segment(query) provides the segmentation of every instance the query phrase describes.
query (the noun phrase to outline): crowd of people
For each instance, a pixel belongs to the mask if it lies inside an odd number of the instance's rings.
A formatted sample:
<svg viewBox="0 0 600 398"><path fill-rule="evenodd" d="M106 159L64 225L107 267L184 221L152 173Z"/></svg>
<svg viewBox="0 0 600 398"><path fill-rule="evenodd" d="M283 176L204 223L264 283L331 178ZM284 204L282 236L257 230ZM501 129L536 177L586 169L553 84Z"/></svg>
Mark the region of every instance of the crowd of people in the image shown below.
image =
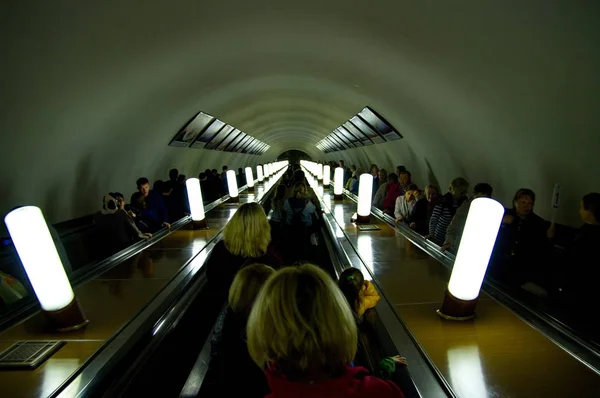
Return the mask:
<svg viewBox="0 0 600 398"><path fill-rule="evenodd" d="M310 257L305 245L310 245L314 225L318 220L318 201L311 197L302 170L284 174L271 202L270 221L261 205L254 203L242 204L225 227L222 240L216 244L205 265L211 300L228 303L217 319L212 339L210 364L201 392L202 396L224 395L258 397L341 397L356 396L403 397L402 392L394 380L401 367L406 366L406 360L399 356L384 359L375 369L365 369L359 341L359 330L367 312L374 308L380 297L374 285L364 279L360 270L352 268L344 271L337 280L317 265L298 260Z"/></svg>
<svg viewBox="0 0 600 398"><path fill-rule="evenodd" d="M491 276L510 286L520 287L531 282L542 288L542 294L551 295L558 294L565 303L578 303L577 308L582 308L581 302L591 303L596 282L600 276L598 256L591 251L600 243L600 193L588 193L581 198L579 211L583 225L574 231L562 227L562 236L558 236L556 225L545 220L534 212L536 196L532 189L522 188L516 192L512 201L506 209L488 270ZM457 252L471 202L478 197L493 197L493 187L487 182L478 182L470 191L470 183L464 178L458 177L450 181L447 192L443 193L436 185L427 185L422 189L413 182L411 173L403 166L397 166L392 174L372 163L369 170L373 177L373 205L396 220L419 233L439 246L442 251ZM358 193L360 168L353 165L349 169L341 159L338 164L330 162L332 173L336 167L343 167L347 190L353 193ZM554 246L558 240L564 247L564 257L554 256ZM556 258L563 258L563 263L557 263ZM584 312L592 304L584 304Z"/></svg>

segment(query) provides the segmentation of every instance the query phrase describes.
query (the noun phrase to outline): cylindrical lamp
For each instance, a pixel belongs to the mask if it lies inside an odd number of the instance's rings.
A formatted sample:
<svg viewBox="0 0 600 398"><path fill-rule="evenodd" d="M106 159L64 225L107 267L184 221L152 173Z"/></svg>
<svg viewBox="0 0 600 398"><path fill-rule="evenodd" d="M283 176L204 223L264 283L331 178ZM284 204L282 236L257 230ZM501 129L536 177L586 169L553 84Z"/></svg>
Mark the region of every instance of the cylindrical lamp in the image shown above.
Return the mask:
<svg viewBox="0 0 600 398"><path fill-rule="evenodd" d="M322 180L323 178L323 165L319 163L319 164L316 165L316 174L317 180Z"/></svg>
<svg viewBox="0 0 600 398"><path fill-rule="evenodd" d="M229 202L235 203L239 202L239 198L237 182L236 175L234 170L228 170L226 175L229 193L230 198Z"/></svg>
<svg viewBox="0 0 600 398"><path fill-rule="evenodd" d="M57 331L72 331L86 326L89 322L86 318L75 296L41 210L34 206L26 206L15 209L6 215L5 222L13 242L42 309Z"/></svg>
<svg viewBox="0 0 600 398"><path fill-rule="evenodd" d="M256 168L258 181L261 183L263 182L264 178L263 169L262 165L258 165Z"/></svg>
<svg viewBox="0 0 600 398"><path fill-rule="evenodd" d="M449 320L465 320L473 318L480 290L504 213L504 207L498 202L492 199L483 197L474 199L471 203L453 269L441 309L437 310L438 315Z"/></svg>
<svg viewBox="0 0 600 398"><path fill-rule="evenodd" d="M329 165L325 165L323 168L323 185L325 186L329 186L330 184L330 167Z"/></svg>
<svg viewBox="0 0 600 398"><path fill-rule="evenodd" d="M357 212L357 223L369 223L370 220L370 216L372 200L373 176L367 173L365 173L360 176L359 181L358 201Z"/></svg>
<svg viewBox="0 0 600 398"><path fill-rule="evenodd" d="M334 200L343 200L343 190L344 180L343 182L344 176L344 169L340 167L339 167L335 169L334 178Z"/></svg>
<svg viewBox="0 0 600 398"><path fill-rule="evenodd" d="M254 192L254 181L253 177L252 168L250 167L246 167L245 169L245 173L248 190L248 192Z"/></svg>
<svg viewBox="0 0 600 398"><path fill-rule="evenodd" d="M192 228L206 228L207 226L201 190L201 186L200 182L198 178L190 178L186 180L186 185L189 204L191 213L192 221Z"/></svg>

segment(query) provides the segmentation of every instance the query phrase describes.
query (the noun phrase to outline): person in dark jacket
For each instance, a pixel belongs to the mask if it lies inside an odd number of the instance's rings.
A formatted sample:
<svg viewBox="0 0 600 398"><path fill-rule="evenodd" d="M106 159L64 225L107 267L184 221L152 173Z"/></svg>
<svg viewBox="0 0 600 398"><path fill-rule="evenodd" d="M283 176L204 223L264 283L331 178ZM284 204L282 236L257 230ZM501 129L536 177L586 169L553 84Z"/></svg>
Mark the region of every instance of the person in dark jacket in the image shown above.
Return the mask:
<svg viewBox="0 0 600 398"><path fill-rule="evenodd" d="M517 191L513 199L513 207L505 212L495 245L490 266L491 275L512 286L518 287L528 282L537 282L543 285L543 281L536 280L536 276L543 275L539 272L548 262L548 255L551 247L548 237L548 223L542 218L533 212L535 201L535 194L531 189L522 188Z"/></svg>
<svg viewBox="0 0 600 398"><path fill-rule="evenodd" d="M94 216L95 225L100 229L100 233L102 237L102 254L107 256L115 253L127 247L139 239L149 239L152 235L149 233L144 233L140 231L132 219L123 208L119 206L118 200L110 195L105 195L103 199L103 206L101 211Z"/></svg>
<svg viewBox="0 0 600 398"><path fill-rule="evenodd" d="M584 224L577 230L572 238L566 245L565 250L566 254L565 258L567 262L560 265L566 275L563 284L564 291L570 310L575 310L583 314L589 314L589 310L595 310L597 298L597 288L600 277L600 257L597 250L600 245L600 193L591 193L584 196L581 201L579 213ZM549 235L554 236L553 227ZM596 333L600 330L597 326Z"/></svg>
<svg viewBox="0 0 600 398"><path fill-rule="evenodd" d="M215 396L219 395L228 396L264 397L269 391L264 372L251 360L247 347L246 325L255 300L260 290L270 276L275 273L275 269L263 264L252 264L241 269L236 275L229 290L228 306L220 315L216 324L211 342L211 357L205 383L208 385L201 390L201 396Z"/></svg>
<svg viewBox="0 0 600 398"><path fill-rule="evenodd" d="M163 227L171 228L170 227L167 211L160 193L155 191L150 191L149 181L147 178L143 177L138 179L136 183L138 192L132 195L131 202L132 206L138 205L136 214L141 215L149 221L149 230L144 232L150 232L152 233ZM143 204L141 203L140 194L143 199ZM141 209L138 207L144 207Z"/></svg>
<svg viewBox="0 0 600 398"><path fill-rule="evenodd" d="M271 237L269 223L262 207L257 202L242 204L225 227L223 234L223 239L216 244L206 264L206 274L208 283L216 297L224 300L236 273L245 265L256 263L262 263L278 269L282 264L281 259L270 246Z"/></svg>

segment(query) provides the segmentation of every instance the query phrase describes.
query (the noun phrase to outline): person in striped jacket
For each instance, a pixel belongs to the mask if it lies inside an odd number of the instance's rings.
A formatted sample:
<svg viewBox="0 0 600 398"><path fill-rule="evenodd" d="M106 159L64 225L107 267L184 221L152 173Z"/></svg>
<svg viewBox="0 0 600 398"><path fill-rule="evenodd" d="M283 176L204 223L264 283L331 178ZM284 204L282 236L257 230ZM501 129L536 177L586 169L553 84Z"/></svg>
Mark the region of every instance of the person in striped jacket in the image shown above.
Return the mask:
<svg viewBox="0 0 600 398"><path fill-rule="evenodd" d="M459 177L452 180L449 187L449 192L442 196L439 202L435 207L429 223L429 234L427 237L440 246L445 242L446 231L452 220L457 210L467 198L466 194L467 194L469 187L469 183L463 177Z"/></svg>

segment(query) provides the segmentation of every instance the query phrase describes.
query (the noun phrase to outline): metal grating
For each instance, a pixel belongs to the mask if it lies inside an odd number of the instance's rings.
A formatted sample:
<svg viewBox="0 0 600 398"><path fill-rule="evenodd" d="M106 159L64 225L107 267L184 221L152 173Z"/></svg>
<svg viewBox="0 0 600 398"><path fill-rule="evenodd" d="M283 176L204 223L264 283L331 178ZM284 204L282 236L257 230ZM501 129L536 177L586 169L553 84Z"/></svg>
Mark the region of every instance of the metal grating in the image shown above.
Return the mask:
<svg viewBox="0 0 600 398"><path fill-rule="evenodd" d="M44 362L64 345L65 341L19 341L0 353L0 369L12 369L21 368L34 369Z"/></svg>

